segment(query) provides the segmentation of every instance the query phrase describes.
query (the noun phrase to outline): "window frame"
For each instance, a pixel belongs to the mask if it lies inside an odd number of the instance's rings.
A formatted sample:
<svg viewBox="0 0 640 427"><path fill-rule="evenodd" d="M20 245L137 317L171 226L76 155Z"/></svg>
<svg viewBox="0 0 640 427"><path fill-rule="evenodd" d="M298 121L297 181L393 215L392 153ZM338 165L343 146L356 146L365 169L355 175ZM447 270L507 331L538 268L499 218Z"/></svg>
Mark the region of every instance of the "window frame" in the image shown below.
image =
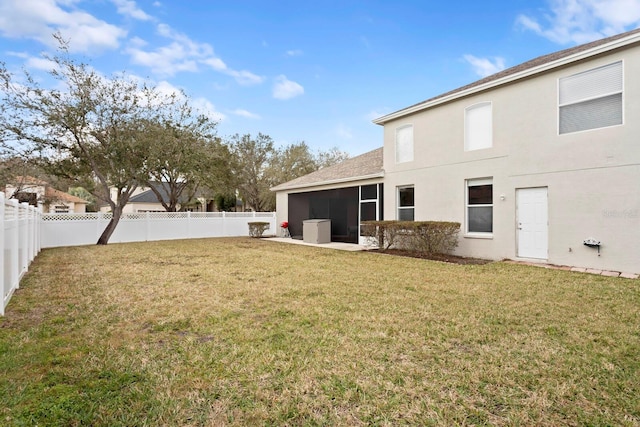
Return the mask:
<svg viewBox="0 0 640 427"><path fill-rule="evenodd" d="M402 221L415 221L415 185L404 185L396 187L396 216L397 220ZM400 194L402 190L410 189L409 188L413 190L413 203L411 206L407 205L408 206L401 206L401 202L402 198ZM412 219L401 219L400 211L408 211L410 210L412 213Z"/></svg>
<svg viewBox="0 0 640 427"><path fill-rule="evenodd" d="M493 101L483 101L467 106L464 110L464 152L474 151L492 148L493 146ZM488 128L488 135L489 145L476 148L471 148L469 143L471 133L469 129L470 124L469 115L471 111L477 111L482 108L486 108L487 106L489 110L489 118L490 122ZM477 129L474 133L478 133Z"/></svg>
<svg viewBox="0 0 640 427"><path fill-rule="evenodd" d="M494 219L493 210L495 203L493 196L494 192L494 188L493 177L487 177L483 178L474 178L465 180L465 235L471 237L491 238L493 234ZM476 208L486 208L491 207L491 231L470 231L469 222L470 219L469 210ZM491 203L475 204L469 204L469 187L482 186L485 185L491 185Z"/></svg>
<svg viewBox="0 0 640 427"><path fill-rule="evenodd" d="M395 163L398 164L412 162L414 159L414 129L413 124L404 124L406 125L399 126L395 128L395 146L394 144L395 152ZM401 158L400 153L401 153L399 139L399 133L404 130L408 130L409 128L411 132L410 145L409 143L406 147L402 146L406 149L406 158Z"/></svg>
<svg viewBox="0 0 640 427"><path fill-rule="evenodd" d="M594 67L575 73L558 78L557 83L557 133L559 136L591 131L595 130L624 125L625 118L624 99L625 86L624 82L625 78L624 71L624 60L620 59L612 62ZM563 107L575 106L586 103L603 99L615 95L620 95L620 104L621 118L620 123L611 124L602 126L562 132L561 126L561 111ZM586 96L577 100L572 100L568 102L561 102L562 84L570 79L585 76L598 70L613 66L618 64L620 67L620 90L605 92L600 93L596 95Z"/></svg>

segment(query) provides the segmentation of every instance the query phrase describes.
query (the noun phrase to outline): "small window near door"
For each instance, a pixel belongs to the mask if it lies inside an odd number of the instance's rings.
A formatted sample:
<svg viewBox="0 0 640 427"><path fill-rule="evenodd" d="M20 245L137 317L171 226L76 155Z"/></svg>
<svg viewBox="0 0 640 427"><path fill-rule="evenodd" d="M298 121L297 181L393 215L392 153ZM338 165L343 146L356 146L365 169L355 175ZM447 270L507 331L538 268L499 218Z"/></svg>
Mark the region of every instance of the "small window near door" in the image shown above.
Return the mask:
<svg viewBox="0 0 640 427"><path fill-rule="evenodd" d="M493 232L493 187L491 177L484 179L479 179L467 180L467 233L476 233L489 234Z"/></svg>
<svg viewBox="0 0 640 427"><path fill-rule="evenodd" d="M414 187L398 187L398 220L410 221L414 221Z"/></svg>

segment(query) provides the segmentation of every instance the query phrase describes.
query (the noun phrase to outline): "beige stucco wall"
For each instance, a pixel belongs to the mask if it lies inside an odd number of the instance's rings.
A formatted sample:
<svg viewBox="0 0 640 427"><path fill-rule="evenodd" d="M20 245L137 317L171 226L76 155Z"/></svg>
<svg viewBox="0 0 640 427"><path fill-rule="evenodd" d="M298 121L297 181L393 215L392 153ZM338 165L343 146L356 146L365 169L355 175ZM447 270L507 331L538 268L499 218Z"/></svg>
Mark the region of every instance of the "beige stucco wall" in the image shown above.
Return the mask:
<svg viewBox="0 0 640 427"><path fill-rule="evenodd" d="M516 188L548 187L549 239L548 262L558 264L640 273L640 76L640 46L622 52L614 53L460 100L386 123L384 129L385 219L396 218L397 186L415 185L415 220L453 220L465 224L465 179L492 177L494 201L493 215L494 233L488 240L461 235L457 254L495 259L517 258L516 239ZM557 96L558 78L614 62L624 60L623 125L558 136L558 117ZM493 148L464 152L464 112L466 107L485 101L492 102L493 124ZM395 129L407 123L414 126L414 161L395 165ZM582 244L583 240L592 236L602 241L601 253Z"/></svg>

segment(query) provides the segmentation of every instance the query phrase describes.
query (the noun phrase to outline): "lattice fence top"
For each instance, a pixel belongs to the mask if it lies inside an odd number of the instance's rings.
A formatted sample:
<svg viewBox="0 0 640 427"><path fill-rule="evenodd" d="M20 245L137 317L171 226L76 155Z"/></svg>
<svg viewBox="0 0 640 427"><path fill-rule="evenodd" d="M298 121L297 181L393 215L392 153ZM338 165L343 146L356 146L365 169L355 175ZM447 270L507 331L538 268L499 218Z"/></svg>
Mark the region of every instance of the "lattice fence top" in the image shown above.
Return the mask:
<svg viewBox="0 0 640 427"><path fill-rule="evenodd" d="M111 213L104 214L88 213L47 213L42 216L43 221L95 221L99 219L105 220L109 220L113 217Z"/></svg>
<svg viewBox="0 0 640 427"><path fill-rule="evenodd" d="M126 213L121 215L121 221L134 220L160 220L183 219L195 219L228 218L272 218L275 213L265 212L140 212L136 213ZM48 213L41 216L44 221L109 221L112 217L112 213Z"/></svg>

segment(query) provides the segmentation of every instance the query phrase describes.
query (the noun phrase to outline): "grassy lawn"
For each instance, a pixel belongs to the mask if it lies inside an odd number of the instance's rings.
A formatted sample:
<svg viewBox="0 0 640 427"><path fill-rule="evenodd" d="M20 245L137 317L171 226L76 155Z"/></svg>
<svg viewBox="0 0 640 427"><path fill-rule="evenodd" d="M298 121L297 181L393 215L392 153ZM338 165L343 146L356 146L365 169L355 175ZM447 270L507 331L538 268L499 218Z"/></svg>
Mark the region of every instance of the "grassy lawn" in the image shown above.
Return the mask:
<svg viewBox="0 0 640 427"><path fill-rule="evenodd" d="M0 321L0 425L121 426L152 425L570 425L640 425L640 281L605 277L500 263L464 266L371 253L349 253L245 238L180 241L53 249L41 252Z"/></svg>

